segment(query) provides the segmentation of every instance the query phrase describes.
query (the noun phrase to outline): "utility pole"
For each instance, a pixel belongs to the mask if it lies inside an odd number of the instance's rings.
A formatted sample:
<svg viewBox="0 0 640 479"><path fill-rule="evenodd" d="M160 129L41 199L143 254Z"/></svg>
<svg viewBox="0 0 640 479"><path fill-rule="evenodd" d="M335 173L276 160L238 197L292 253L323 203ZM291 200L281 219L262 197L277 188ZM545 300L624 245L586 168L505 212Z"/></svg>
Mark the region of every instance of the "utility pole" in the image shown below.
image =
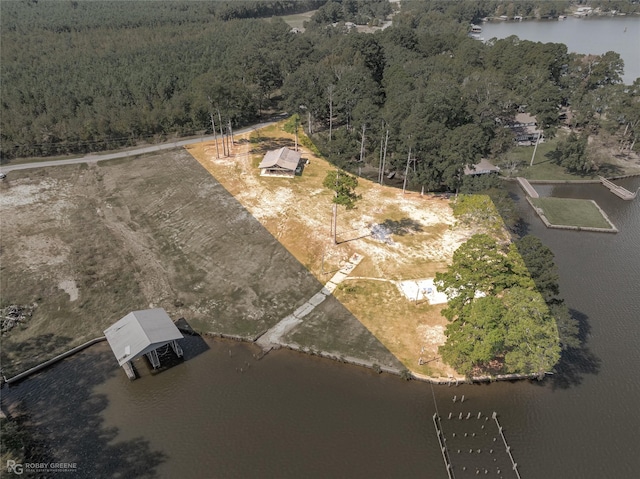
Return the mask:
<svg viewBox="0 0 640 479"><path fill-rule="evenodd" d="M403 185L403 194L405 194L407 179L409 168L411 156L411 147L409 147L409 151L407 161L404 178Z"/></svg>
<svg viewBox="0 0 640 479"><path fill-rule="evenodd" d="M219 149L216 130L215 126L214 117L212 112L210 109L210 117L212 125L212 128L214 136L216 146L217 156L218 160L220 158ZM213 103L210 96L208 96L208 99L212 108L213 104Z"/></svg>
<svg viewBox="0 0 640 479"><path fill-rule="evenodd" d="M363 123L362 128L362 135L360 151L360 163L362 163L364 159L364 148L365 138L366 124Z"/></svg>
<svg viewBox="0 0 640 479"><path fill-rule="evenodd" d="M389 135L389 131L387 128L384 146L383 160L382 163L381 180L380 185L384 184L384 173L386 164L386 160L387 148Z"/></svg>
<svg viewBox="0 0 640 479"><path fill-rule="evenodd" d="M384 136L385 135L381 136L380 149L380 153L378 175L377 181L381 184L381 176L382 166L383 152Z"/></svg>
<svg viewBox="0 0 640 479"><path fill-rule="evenodd" d="M540 131L537 137L533 153L530 164L530 166L533 166L533 164L536 152L540 137L542 136L542 131Z"/></svg>
<svg viewBox="0 0 640 479"><path fill-rule="evenodd" d="M231 143L232 147L235 143L234 142L234 140L232 126L231 120L229 118L228 122L228 126L231 138Z"/></svg>
<svg viewBox="0 0 640 479"><path fill-rule="evenodd" d="M296 153L298 150L298 132L299 124L298 126L299 118L296 114L295 123L295 149Z"/></svg>
<svg viewBox="0 0 640 479"><path fill-rule="evenodd" d="M214 117L212 112L210 112L210 117L212 125L213 132L216 146L217 156L218 160L220 158L219 149L217 138L217 135L214 121Z"/></svg>
<svg viewBox="0 0 640 479"><path fill-rule="evenodd" d="M225 140L222 127L222 123L220 111L218 107L216 107L217 109L218 116L219 120L219 124L220 132L223 148L224 157L225 156L227 156L227 154L225 146Z"/></svg>
<svg viewBox="0 0 640 479"><path fill-rule="evenodd" d="M338 244L337 239L337 210L338 204L334 201L333 208L333 228L334 244ZM336 170L336 191L335 196L337 197L338 196L337 185L338 187L339 170Z"/></svg>
<svg viewBox="0 0 640 479"><path fill-rule="evenodd" d="M332 139L332 135L333 105L333 95L334 87L332 83L328 88L329 98L329 140L331 143Z"/></svg>

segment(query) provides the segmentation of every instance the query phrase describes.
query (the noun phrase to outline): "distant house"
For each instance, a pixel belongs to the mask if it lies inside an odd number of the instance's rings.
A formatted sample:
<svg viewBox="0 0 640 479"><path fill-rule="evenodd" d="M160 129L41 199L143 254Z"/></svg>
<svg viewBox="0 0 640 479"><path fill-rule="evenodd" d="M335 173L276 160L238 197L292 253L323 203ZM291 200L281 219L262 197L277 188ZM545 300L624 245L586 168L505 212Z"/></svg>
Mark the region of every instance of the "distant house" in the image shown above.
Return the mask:
<svg viewBox="0 0 640 479"><path fill-rule="evenodd" d="M527 113L518 113L515 118L515 121L510 124L509 127L515 134L515 141L521 146L528 146L537 142L539 138L542 139L542 131L537 129L537 123L535 117L534 117Z"/></svg>
<svg viewBox="0 0 640 479"><path fill-rule="evenodd" d="M472 166L465 166L464 174L468 176L472 175L474 176L479 175L483 175L496 173L500 171L499 167L495 166L486 159L483 158L480 162Z"/></svg>
<svg viewBox="0 0 640 479"><path fill-rule="evenodd" d="M294 177L299 165L302 154L284 147L277 150L268 151L265 155L259 166L261 172L261 176L275 176Z"/></svg>

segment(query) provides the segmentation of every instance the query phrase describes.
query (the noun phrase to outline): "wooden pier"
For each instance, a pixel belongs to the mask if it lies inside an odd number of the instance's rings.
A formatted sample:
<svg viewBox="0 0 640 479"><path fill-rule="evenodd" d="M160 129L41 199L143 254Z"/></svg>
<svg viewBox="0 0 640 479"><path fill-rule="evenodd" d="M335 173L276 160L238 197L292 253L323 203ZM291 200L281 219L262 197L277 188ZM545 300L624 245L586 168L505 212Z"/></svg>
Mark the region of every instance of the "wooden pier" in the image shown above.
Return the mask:
<svg viewBox="0 0 640 479"><path fill-rule="evenodd" d="M517 180L520 185L527 195L532 198L539 198L539 194L537 192L525 178L521 177L517 177Z"/></svg>
<svg viewBox="0 0 640 479"><path fill-rule="evenodd" d="M497 418L497 414L495 411L492 413L492 417L495 421L498 428L499 433L502 438L507 453L511 461L513 469L518 479L521 479L519 472L517 468L517 463L515 462L511 453L511 449L507 442L503 432L503 429L499 422Z"/></svg>
<svg viewBox="0 0 640 479"><path fill-rule="evenodd" d="M436 412L433 416L433 420L439 442L441 451L449 479L454 479L453 468L451 463L446 445L446 440L443 434L438 413Z"/></svg>
<svg viewBox="0 0 640 479"><path fill-rule="evenodd" d="M616 185L609 180L605 178L600 176L599 178L601 183L617 196L624 200L632 200L636 198L638 190L633 193L623 187Z"/></svg>

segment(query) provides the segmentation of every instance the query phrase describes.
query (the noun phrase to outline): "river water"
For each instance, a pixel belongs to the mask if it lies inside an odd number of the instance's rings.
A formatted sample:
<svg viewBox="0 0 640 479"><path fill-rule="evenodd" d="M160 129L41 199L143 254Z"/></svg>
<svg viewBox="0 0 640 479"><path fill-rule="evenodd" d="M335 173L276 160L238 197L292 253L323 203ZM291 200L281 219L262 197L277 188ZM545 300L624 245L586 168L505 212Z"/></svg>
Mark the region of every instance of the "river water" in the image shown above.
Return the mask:
<svg viewBox="0 0 640 479"><path fill-rule="evenodd" d="M624 84L631 84L640 74L640 16L618 16L616 17L593 17L583 18L569 17L563 21L553 21L493 22L483 24L481 36L486 40L493 38L500 39L515 35L524 40L544 42L562 43L566 44L570 52L589 54L602 54L608 51L614 51L620 54L625 64L623 79Z"/></svg>
<svg viewBox="0 0 640 479"><path fill-rule="evenodd" d="M586 346L563 363L556 375L542 382L533 381L456 386L433 386L289 351L275 351L258 361L253 345L189 337L185 346L186 361L154 376L141 366L142 378L130 383L104 342L3 391L3 408L11 410L19 403L39 427L33 432L44 446L41 461L77 462L75 477L253 478L346 477L448 478L432 419L437 406L457 479L468 477L516 478L490 413L496 411L522 478L635 478L640 470L640 417L638 413L640 348L640 199L624 202L599 185L561 186L536 186L542 195L595 199L621 232L617 234L547 230L512 186L528 229L553 249L559 269L563 294L581 323ZM632 190L640 186L640 177L618 182Z"/></svg>

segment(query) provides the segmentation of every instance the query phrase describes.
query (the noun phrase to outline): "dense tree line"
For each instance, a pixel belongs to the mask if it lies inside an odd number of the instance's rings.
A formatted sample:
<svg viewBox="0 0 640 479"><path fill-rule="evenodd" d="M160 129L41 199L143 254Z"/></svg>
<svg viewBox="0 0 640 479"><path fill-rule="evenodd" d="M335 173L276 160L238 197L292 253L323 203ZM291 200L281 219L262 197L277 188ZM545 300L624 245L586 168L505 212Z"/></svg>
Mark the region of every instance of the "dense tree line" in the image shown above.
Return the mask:
<svg viewBox="0 0 640 479"><path fill-rule="evenodd" d="M281 12L284 7L315 6L318 2L273 1L269 2L220 2L37 2L2 2L1 88L2 136L2 157L55 155L101 150L172 135L187 135L211 129L210 113L220 111L223 123L244 124L257 118L280 86L285 75L296 69L309 46L307 41L290 33L290 27L282 21L238 20L221 20L219 16L230 17L230 8L243 9L260 6L264 14Z"/></svg>
<svg viewBox="0 0 640 479"><path fill-rule="evenodd" d="M514 144L514 135L507 127L522 106L535 116L548 137L553 136L560 123L560 107L574 108L572 128L593 131L605 126L618 135L626 148L632 149L639 131L640 108L635 87L620 84L624 64L617 53L611 52L599 56L570 54L565 45L523 41L514 36L484 44L467 37L468 24L459 20L486 14L497 2L421 2L404 2L402 11L394 17L394 26L374 35L346 34L333 23L313 32L317 55L284 80L282 91L287 109L307 117L307 127L322 151L339 166L353 171L362 166L363 155L372 167L384 162L388 171L408 171L410 184L428 189L448 188L456 190L463 184L463 167L474 163L483 155L501 160Z"/></svg>
<svg viewBox="0 0 640 479"><path fill-rule="evenodd" d="M390 11L388 1L345 0L328 2L275 0L247 2L152 2L94 2L1 2L1 158L87 152L160 139L173 135L190 135L212 130L211 118L235 126L253 121L267 110L281 109L299 115L305 128L329 160L352 173L367 165L408 173L410 185L428 190L463 187L463 168L483 156L502 158L515 143L507 125L524 104L551 136L559 124L559 106L573 107L572 127L589 133L603 128L619 136L621 149L637 149L640 129L640 83L630 86L620 84L623 63L615 52L592 56L569 54L564 45L521 41L515 37L483 43L468 37L469 21L494 11L503 3L491 0L450 2L428 1L405 2L390 28L369 35L344 27L344 21L369 22ZM287 13L321 5L304 33L295 33L280 19L263 20L243 17ZM539 9L542 2L516 2L519 8Z"/></svg>
<svg viewBox="0 0 640 479"><path fill-rule="evenodd" d="M1 47L1 153L3 160L18 156L40 156L87 152L133 144L141 140L152 141L171 135L187 135L211 130L211 113L219 112L222 123L243 124L253 121L269 106L285 75L297 68L301 59L311 48L309 41L290 33L290 27L280 20L271 22L240 18L299 12L322 5L325 0L231 1L202 2L180 1L160 2L2 2L0 19L3 37Z"/></svg>

